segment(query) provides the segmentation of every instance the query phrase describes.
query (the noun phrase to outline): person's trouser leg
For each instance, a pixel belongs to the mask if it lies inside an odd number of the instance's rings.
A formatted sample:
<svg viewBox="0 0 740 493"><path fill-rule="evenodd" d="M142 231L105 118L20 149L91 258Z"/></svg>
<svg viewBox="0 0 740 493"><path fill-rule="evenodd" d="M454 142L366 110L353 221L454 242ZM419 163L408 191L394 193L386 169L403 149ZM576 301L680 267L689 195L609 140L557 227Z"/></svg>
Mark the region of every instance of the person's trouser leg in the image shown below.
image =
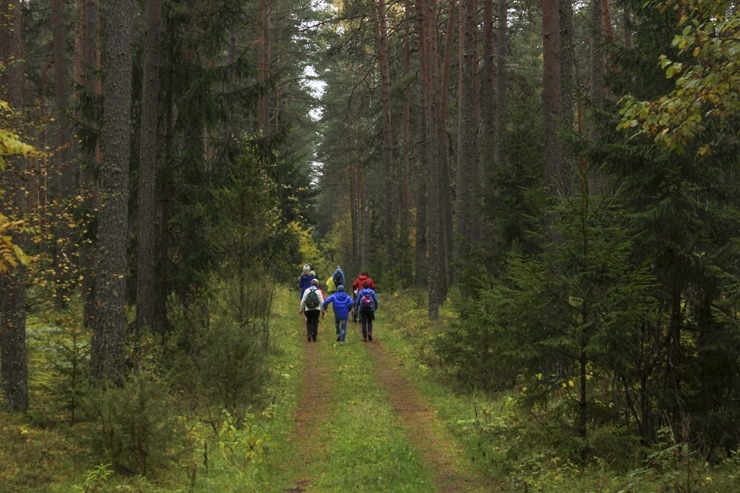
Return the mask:
<svg viewBox="0 0 740 493"><path fill-rule="evenodd" d="M310 340L317 341L318 321L320 314L320 310L310 310L306 312L307 324L309 336Z"/></svg>
<svg viewBox="0 0 740 493"><path fill-rule="evenodd" d="M359 314L361 325L362 331L363 341L367 341L367 328L368 320L367 313L363 311L360 311L360 316Z"/></svg>
<svg viewBox="0 0 740 493"><path fill-rule="evenodd" d="M343 319L338 321L339 325L339 338L340 342L344 343L346 336L346 329L348 320L347 319Z"/></svg>

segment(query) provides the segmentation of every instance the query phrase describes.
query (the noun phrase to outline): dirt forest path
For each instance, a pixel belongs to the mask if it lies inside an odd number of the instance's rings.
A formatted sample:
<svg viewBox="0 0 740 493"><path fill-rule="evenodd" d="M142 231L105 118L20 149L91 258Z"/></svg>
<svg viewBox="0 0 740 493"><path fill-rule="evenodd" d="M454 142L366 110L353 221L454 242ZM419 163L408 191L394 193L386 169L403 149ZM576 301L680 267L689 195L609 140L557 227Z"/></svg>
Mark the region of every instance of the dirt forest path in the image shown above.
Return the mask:
<svg viewBox="0 0 740 493"><path fill-rule="evenodd" d="M358 334L348 334L346 347L340 347L334 342L329 324L322 323L318 344L307 342L303 338L305 364L298 407L295 411L295 428L290 438L291 447L294 451L294 482L281 492L301 492L326 491L320 484L322 471L332 467L333 455L325 450L333 445L320 442L320 434L316 430L328 425L339 413L331 382L336 351L356 350L360 358L366 359L372 370L367 375L379 389L380 396L356 396L358 400L380 398L387 402L394 420L400 423L400 434L431 477L427 482L435 485L433 490L439 493L464 492L491 492L496 490L490 482L481 477L466 460L464 451L411 380L405 375L406 369L383 341L382 330L373 342L363 343ZM387 484L381 491L398 491Z"/></svg>
<svg viewBox="0 0 740 493"><path fill-rule="evenodd" d="M295 412L295 426L292 438L292 447L299 455L297 463L300 469L298 478L293 486L288 488L285 492L300 492L307 491L311 484L311 480L306 474L316 460L320 450L320 444L315 439L315 430L329 415L329 409L331 402L331 389L328 367L322 364L322 347L317 343L306 343L305 350L305 366L302 376L301 386L302 392L298 406Z"/></svg>
<svg viewBox="0 0 740 493"><path fill-rule="evenodd" d="M461 459L465 454L440 419L438 419L434 410L425 400L419 391L404 374L404 367L385 348L382 339L368 346L369 352L377 363L378 377L387 393L394 410L398 413L406 429L407 437L434 475L436 491L440 493L450 493L484 491L493 491L493 485L488 484L469 467L465 465Z"/></svg>

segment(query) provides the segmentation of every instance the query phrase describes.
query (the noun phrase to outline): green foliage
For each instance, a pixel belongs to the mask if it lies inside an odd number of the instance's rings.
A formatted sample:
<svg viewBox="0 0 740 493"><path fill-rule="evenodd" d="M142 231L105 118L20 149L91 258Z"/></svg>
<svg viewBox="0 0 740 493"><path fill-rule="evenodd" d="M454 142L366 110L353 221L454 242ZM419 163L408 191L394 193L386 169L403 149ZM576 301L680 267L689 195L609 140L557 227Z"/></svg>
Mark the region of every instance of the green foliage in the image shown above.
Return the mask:
<svg viewBox="0 0 740 493"><path fill-rule="evenodd" d="M696 154L701 156L713 151L719 141L726 139L734 141L737 137L738 110L740 99L737 88L740 84L740 68L737 63L740 47L737 32L740 27L740 18L728 5L728 1L706 1L685 0L677 2L656 2L659 9L674 10L680 15L679 27L683 30L675 36L671 44L686 61L677 61L664 54L660 54L660 65L668 79L675 79L675 86L670 93L654 101L639 101L632 97L624 98L620 112L622 116L621 129L640 132L652 136L655 142L679 154L683 153L694 140L701 139Z"/></svg>
<svg viewBox="0 0 740 493"><path fill-rule="evenodd" d="M214 433L221 426L222 408L239 423L245 417L250 407L260 402L267 373L265 363L268 352L269 331L268 318L271 306L272 286L259 278L248 278L242 286L231 282L216 286L212 292L206 293L199 299L172 312L173 323L175 328L170 350L165 349L165 357L169 358L167 365L171 366L179 391L187 396L191 407L208 412ZM250 304L244 305L239 304L240 299L251 300Z"/></svg>
<svg viewBox="0 0 740 493"><path fill-rule="evenodd" d="M105 464L99 464L89 471L83 484L83 493L91 493L104 492L113 472L112 467L111 469L112 464L109 463Z"/></svg>
<svg viewBox="0 0 740 493"><path fill-rule="evenodd" d="M20 265L28 266L32 259L17 245L13 243L12 235L21 232L24 228L24 220L13 220L0 213L0 276L7 275ZM7 102L0 100L0 149L0 172L4 172L6 165L6 157L11 156L30 157L43 155L38 150L22 141L19 135L5 127L15 118L13 110ZM4 191L0 188L0 199L4 199ZM4 67L0 66L0 74Z"/></svg>
<svg viewBox="0 0 740 493"><path fill-rule="evenodd" d="M11 129L6 128L7 122L13 118L14 111L6 101L0 100L0 120L4 123L0 129L0 171L4 171L6 163L5 158L8 156L19 156L26 157L39 156L42 154L32 146L25 143L18 134Z"/></svg>
<svg viewBox="0 0 740 493"><path fill-rule="evenodd" d="M563 198L550 214L551 225L540 233L545 238L542 253L528 254L515 250L508 255L505 271L494 280L481 279L474 296L462 299L460 323L438 341L437 348L442 358L455 365L463 380L485 390L505 388L519 382L525 403L551 409L550 420L557 416L564 428L576 431L584 439L597 423L618 421L625 405L617 394L608 391L607 382L633 366L635 355L628 350L644 325L650 323L655 313L655 301L649 292L656 284L646 267L632 263L634 254L635 222L616 199L577 193L573 198ZM587 442L579 445L587 450Z"/></svg>
<svg viewBox="0 0 740 493"><path fill-rule="evenodd" d="M88 331L79 328L73 325L65 325L55 330L45 342L52 344L52 349L46 356L52 373L50 381L44 386L46 391L55 399L61 409L68 413L69 419L73 422L77 420L81 402L90 390L87 378L89 367L90 348Z"/></svg>
<svg viewBox="0 0 740 493"><path fill-rule="evenodd" d="M89 396L84 405L88 413L95 421L86 439L97 453L111 462L113 468L119 473L148 476L155 476L164 472L176 461L187 456L191 449L185 422L176 410L175 399L168 384L151 372L141 372L130 376L122 387L103 388L101 395Z"/></svg>

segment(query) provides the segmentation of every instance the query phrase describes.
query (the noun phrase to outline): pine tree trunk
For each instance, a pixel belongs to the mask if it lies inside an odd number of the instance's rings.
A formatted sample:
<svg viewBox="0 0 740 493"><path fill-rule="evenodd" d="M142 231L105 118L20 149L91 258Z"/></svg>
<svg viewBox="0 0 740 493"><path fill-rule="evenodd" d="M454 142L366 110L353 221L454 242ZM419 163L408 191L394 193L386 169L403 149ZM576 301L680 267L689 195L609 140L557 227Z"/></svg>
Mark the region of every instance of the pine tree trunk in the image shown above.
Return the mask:
<svg viewBox="0 0 740 493"><path fill-rule="evenodd" d="M605 85L604 76L604 65L603 56L600 46L603 37L602 28L602 15L601 0L592 0L589 8L591 29L589 38L590 60L589 66L590 82L589 97L592 107L597 111L603 107L603 98ZM591 139L597 139L599 134L595 118L592 116L589 128L589 135Z"/></svg>
<svg viewBox="0 0 740 493"><path fill-rule="evenodd" d="M132 42L134 5L132 0L118 0L107 5L105 28L105 45L104 120L102 132L103 162L100 172L99 185L100 198L97 260L96 265L96 298L93 328L91 360L93 377L102 381L109 381L120 384L125 376L124 343L126 332L126 300L129 164L131 121Z"/></svg>
<svg viewBox="0 0 740 493"><path fill-rule="evenodd" d="M147 0L147 30L145 39L141 109L140 155L138 180L137 221L137 257L136 328L140 334L146 327L161 332L165 327L156 326L157 294L157 240L160 228L156 192L158 145L159 93L160 81L159 77L160 63L161 25L161 0Z"/></svg>
<svg viewBox="0 0 740 493"><path fill-rule="evenodd" d="M565 127L570 128L573 126L573 99L575 87L574 81L575 59L573 39L574 33L572 0L560 0L560 33L561 47L560 51L561 63L561 102L562 120Z"/></svg>
<svg viewBox="0 0 740 493"><path fill-rule="evenodd" d="M51 180L53 212L56 218L63 218L71 205L71 200L76 194L76 181L70 158L72 141L69 118L66 113L70 105L69 99L70 90L66 46L66 22L64 0L52 0L51 9L55 85L55 104L56 134L55 138L56 158L56 178ZM68 226L69 222L64 220L56 220L53 225L55 239L53 252L55 269L56 285L55 299L57 307L62 308L66 306L73 287L72 268L71 262L75 255L72 248L73 242L72 230Z"/></svg>
<svg viewBox="0 0 740 493"><path fill-rule="evenodd" d="M383 137L383 167L385 184L384 210L385 214L384 221L385 236L388 247L393 248L397 246L397 223L398 199L395 194L396 189L395 184L397 180L393 159L393 138L391 96L391 85L389 55L389 48L385 0L378 0L377 8L378 22L377 44L378 48L378 60L381 84L382 129Z"/></svg>
<svg viewBox="0 0 740 493"><path fill-rule="evenodd" d="M490 194L492 191L490 187L493 177L493 173L496 165L495 158L496 137L495 116L496 107L495 90L494 38L493 19L493 0L483 0L483 24L481 82L481 127L480 150L482 174L481 175L484 191Z"/></svg>
<svg viewBox="0 0 740 493"><path fill-rule="evenodd" d="M507 97L508 75L507 63L508 57L508 13L507 0L499 0L497 5L498 15L498 20L496 34L496 49L497 55L496 72L497 76L496 83L496 107L494 127L496 132L496 143L494 149L494 162L497 169L505 169L507 166L505 149L507 130Z"/></svg>
<svg viewBox="0 0 740 493"><path fill-rule="evenodd" d="M477 60L475 47L477 23L476 18L477 8L475 0L460 0L459 32L460 36L459 49L458 122L458 130L456 192L456 218L455 229L459 244L456 252L457 258L462 259L467 251L476 244L477 238L476 231L479 223L475 201L475 188L478 183L478 125L476 101L476 84Z"/></svg>
<svg viewBox="0 0 740 493"><path fill-rule="evenodd" d="M26 345L26 314L25 310L26 288L26 268L20 265L8 274L0 275L0 384L3 392L6 410L13 412L24 412L29 408L28 367ZM21 4L19 0L5 0L0 3L0 61L6 69L0 73L0 98L8 102L15 111L22 111L24 102L23 83ZM7 217L17 219L23 218L27 210L27 200L24 183L26 172L25 159L15 158L6 163L6 169L1 176L0 190L5 192L0 210ZM22 248L26 245L24 235L12 234L12 241Z"/></svg>
<svg viewBox="0 0 740 493"><path fill-rule="evenodd" d="M434 85L438 111L437 132L438 154L435 162L440 184L438 195L440 203L440 239L439 246L440 264L438 278L439 282L432 288L437 291L433 299L433 303L438 306L442 304L446 296L452 276L451 267L451 259L454 249L454 239L453 235L454 225L452 214L451 177L450 165L451 161L451 147L447 128L448 100L453 46L455 19L455 0L450 0L448 15L448 21L444 44L444 55L441 61L436 55L435 62L437 78Z"/></svg>
<svg viewBox="0 0 740 493"><path fill-rule="evenodd" d="M100 163L100 142L90 136L83 146L81 153L82 166L80 171L79 190L84 201L83 206L88 215L85 219L85 227L80 241L79 266L83 275L82 288L84 302L83 315L85 327L92 328L95 299L95 274L94 269L96 240L93 236L93 223L92 212L98 208L95 180ZM97 0L77 0L78 23L75 52L75 79L78 90L77 95L78 106L89 106L100 94L101 90L98 75L100 71L99 44L99 13ZM100 123L93 120L82 111L77 118L79 122L90 129L96 128ZM93 135L90 130L87 135Z"/></svg>
<svg viewBox="0 0 740 493"><path fill-rule="evenodd" d="M399 201L399 230L400 246L402 250L402 262L399 273L402 279L411 279L413 275L412 270L410 245L411 225L411 158L412 150L411 133L411 85L407 84L403 93L402 130L402 143L401 178L398 185ZM405 25L403 43L404 54L403 65L403 80L410 80L411 70L411 23L410 12L411 8L409 0L404 0L405 14L404 21ZM411 286L402 283L400 287L407 288Z"/></svg>
<svg viewBox="0 0 740 493"><path fill-rule="evenodd" d="M543 121L545 176L545 182L552 193L558 194L562 193L567 194L568 184L566 180L567 174L563 168L562 146L558 134L562 114L561 105L560 21L559 23L559 0L542 0L543 18Z"/></svg>
<svg viewBox="0 0 740 493"><path fill-rule="evenodd" d="M257 82L264 85L270 76L270 6L268 0L258 0L258 69ZM264 93L259 96L257 108L258 116L257 120L258 126L258 131L261 131L263 135L270 135L271 131L269 127L269 102L268 95Z"/></svg>
<svg viewBox="0 0 740 493"><path fill-rule="evenodd" d="M437 14L435 2L431 0L416 0L417 10L421 18L421 30L422 47L420 59L423 77L424 104L424 114L426 130L426 160L428 168L427 211L428 255L428 284L429 300L428 313L430 319L437 319L439 306L444 298L446 282L444 220L445 190L443 180L443 166L446 166L446 162L439 150L446 149L446 136L444 123L440 118L443 114L441 109L444 105L442 100L444 92L440 92L440 87L447 87L440 83L436 31L436 22ZM441 143L439 137L443 136Z"/></svg>

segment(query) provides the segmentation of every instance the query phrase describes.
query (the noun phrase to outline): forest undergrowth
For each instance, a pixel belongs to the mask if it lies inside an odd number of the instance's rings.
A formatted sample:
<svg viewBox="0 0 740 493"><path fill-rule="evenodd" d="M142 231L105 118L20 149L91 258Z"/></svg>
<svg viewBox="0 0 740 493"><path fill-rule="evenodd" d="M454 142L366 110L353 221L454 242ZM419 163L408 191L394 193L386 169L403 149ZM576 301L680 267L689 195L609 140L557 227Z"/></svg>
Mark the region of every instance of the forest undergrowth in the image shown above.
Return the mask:
<svg viewBox="0 0 740 493"><path fill-rule="evenodd" d="M352 491L427 492L431 491L568 492L670 492L721 493L739 491L739 457L711 466L666 435L663 445L628 458L639 448L614 430L598 430L604 443L614 443L611 450L595 450L592 457L577 461L557 432L548 427L545 413L522 409L513 390L488 396L465 387L435 355L434 341L456 317L444 309L439 321L429 322L423 302L408 294L379 293L382 303L376 319L374 342L363 343L357 327L350 323L346 345L336 344L331 313L321 322L318 343L307 343L294 292L280 292L275 300L270 325L270 346L263 363L267 371L260 397L242 411L199 405L181 392L172 377L138 378L128 391L139 398L117 403L123 416L94 419L85 404L91 396L81 396L76 417L69 418L69 393L60 392L62 359L67 370L74 358L74 331L60 337L47 320L35 318L29 330L34 411L22 416L0 414L0 492L329 492ZM130 426L141 430L132 437L142 441L154 439L150 454L159 458L142 473L133 473L120 465L137 463L120 450L135 450L121 437L118 451L94 446L101 419L112 427Z"/></svg>

